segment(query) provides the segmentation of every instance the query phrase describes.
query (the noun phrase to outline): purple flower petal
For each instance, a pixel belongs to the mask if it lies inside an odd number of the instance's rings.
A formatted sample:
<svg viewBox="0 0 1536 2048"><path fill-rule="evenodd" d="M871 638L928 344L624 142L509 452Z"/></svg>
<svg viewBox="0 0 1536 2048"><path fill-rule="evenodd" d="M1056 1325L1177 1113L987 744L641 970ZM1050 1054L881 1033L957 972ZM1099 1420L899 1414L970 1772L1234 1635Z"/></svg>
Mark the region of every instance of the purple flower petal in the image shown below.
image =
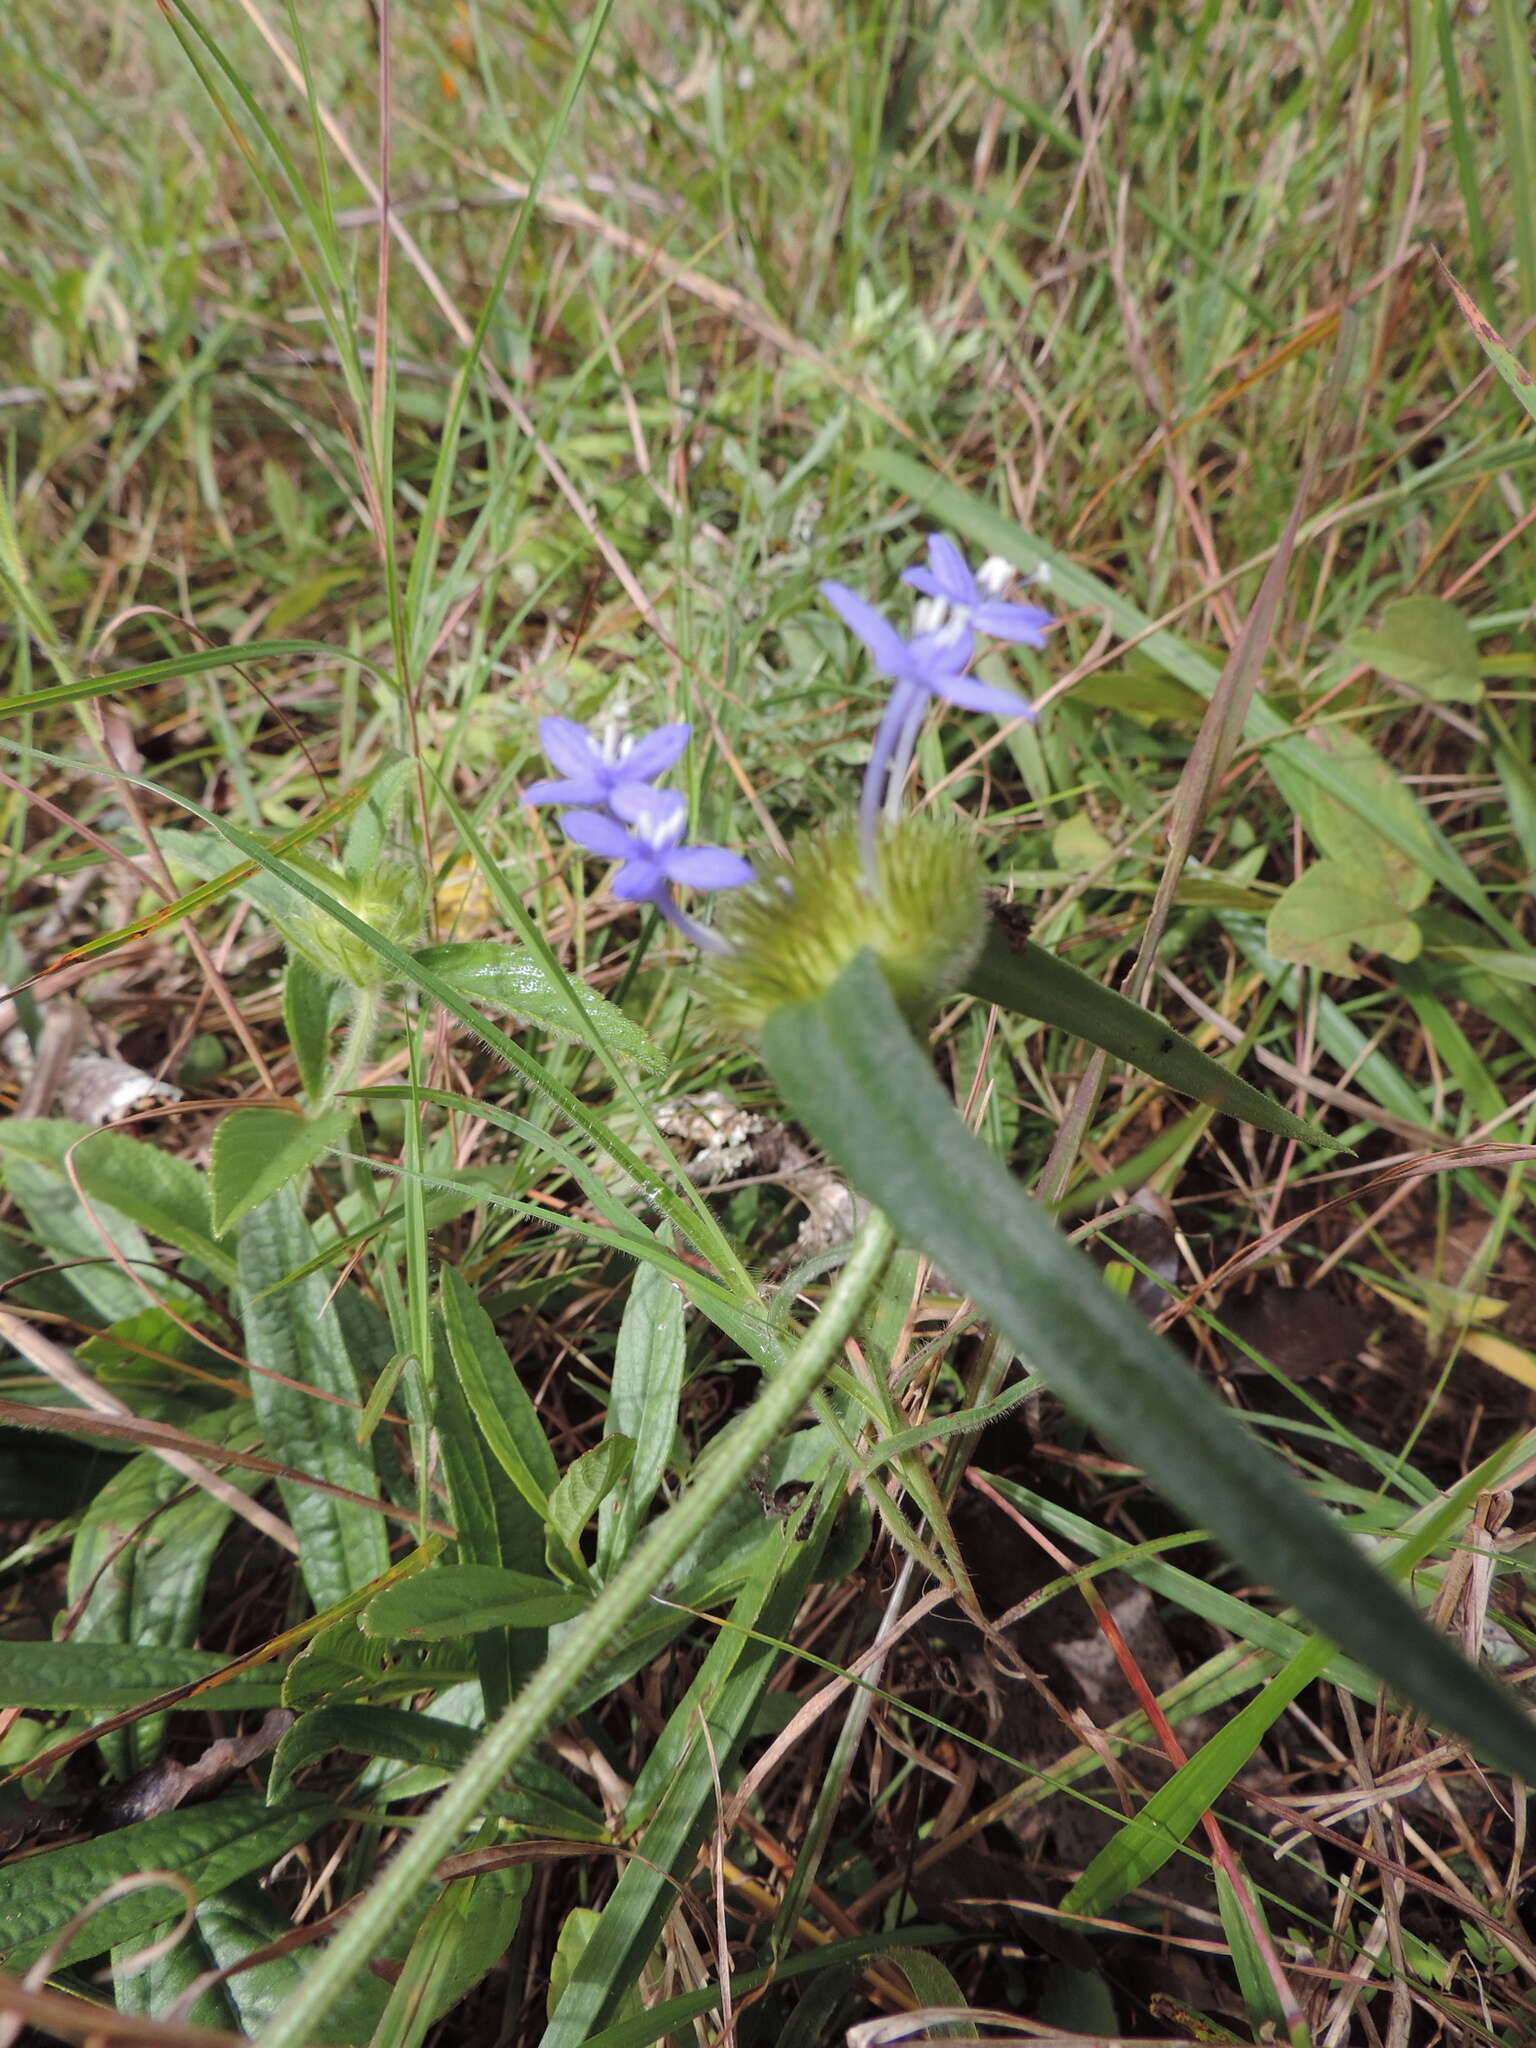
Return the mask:
<svg viewBox="0 0 1536 2048"><path fill-rule="evenodd" d="M712 846L678 847L664 857L665 872L670 880L700 890L715 890L739 886L751 881L755 872L746 859L723 848Z"/></svg>
<svg viewBox="0 0 1536 2048"><path fill-rule="evenodd" d="M921 566L913 566L902 572L900 582L916 589L925 596L949 601L945 591L931 570Z"/></svg>
<svg viewBox="0 0 1536 2048"><path fill-rule="evenodd" d="M907 645L908 665L906 672L908 678L929 689L938 689L945 678L962 673L969 665L974 653L975 637L968 623L953 622L933 633L920 635Z"/></svg>
<svg viewBox="0 0 1536 2048"><path fill-rule="evenodd" d="M1040 649L1044 647L1046 631L1055 623L1052 614L1035 605L989 599L977 606L971 616L978 630L994 638Z"/></svg>
<svg viewBox="0 0 1536 2048"><path fill-rule="evenodd" d="M893 677L906 674L909 662L907 642L885 616L841 583L826 580L819 587L821 594L842 620L867 647L880 673Z"/></svg>
<svg viewBox="0 0 1536 2048"><path fill-rule="evenodd" d="M610 889L613 896L624 901L657 901L666 889L666 877L662 864L646 853L626 860L611 877Z"/></svg>
<svg viewBox="0 0 1536 2048"><path fill-rule="evenodd" d="M634 838L617 820L601 812L590 810L575 810L562 815L560 823L567 836L578 844L606 858L626 861L640 851Z"/></svg>
<svg viewBox="0 0 1536 2048"><path fill-rule="evenodd" d="M1014 693L984 684L971 677L954 677L945 680L936 691L947 702L959 708L983 713L1007 720L1023 718L1033 720L1037 714L1034 706L1029 700Z"/></svg>
<svg viewBox="0 0 1536 2048"><path fill-rule="evenodd" d="M934 593L959 606L973 607L980 601L980 594L975 578L958 549L944 535L936 533L929 537L929 567L936 589Z"/></svg>
<svg viewBox="0 0 1536 2048"><path fill-rule="evenodd" d="M652 848L676 845L685 834L687 825L687 803L681 794L672 790L657 790L646 784L626 781L612 790L609 803L616 816L635 827L635 838Z"/></svg>
<svg viewBox="0 0 1536 2048"><path fill-rule="evenodd" d="M601 805L607 800L607 786L589 775L580 779L544 780L530 785L523 790L521 799L524 803L535 804L559 803L582 806Z"/></svg>
<svg viewBox="0 0 1536 2048"><path fill-rule="evenodd" d="M610 814L621 819L640 836L645 836L644 820L651 815L651 801L659 795L670 797L674 792L658 792L648 783L630 779L620 771L607 785L601 800L603 808Z"/></svg>
<svg viewBox="0 0 1536 2048"><path fill-rule="evenodd" d="M645 783L652 780L674 764L684 751L691 736L691 726L685 722L661 727L637 740L619 762L619 772L625 782Z"/></svg>
<svg viewBox="0 0 1536 2048"><path fill-rule="evenodd" d="M577 722L553 716L544 716L539 723L540 741L546 756L562 775L575 779L590 779L599 774L605 765L601 752L588 730Z"/></svg>

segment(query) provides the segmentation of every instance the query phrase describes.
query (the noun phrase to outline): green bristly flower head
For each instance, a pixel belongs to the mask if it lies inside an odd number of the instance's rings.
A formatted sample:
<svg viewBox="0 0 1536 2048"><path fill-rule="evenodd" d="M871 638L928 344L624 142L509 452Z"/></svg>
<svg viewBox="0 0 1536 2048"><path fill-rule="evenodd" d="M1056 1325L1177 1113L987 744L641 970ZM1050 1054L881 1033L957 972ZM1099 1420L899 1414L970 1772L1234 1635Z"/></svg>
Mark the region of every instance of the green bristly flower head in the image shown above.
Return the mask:
<svg viewBox="0 0 1536 2048"><path fill-rule="evenodd" d="M290 853L287 858L373 929L407 950L419 941L425 918L427 891L425 872L420 861L406 854L385 853L365 872L340 875L308 856ZM282 914L272 913L286 939L325 976L343 981L359 992L377 992L396 979L395 970L377 953L317 907L295 896Z"/></svg>
<svg viewBox="0 0 1536 2048"><path fill-rule="evenodd" d="M982 873L973 849L960 833L921 814L882 826L875 841L872 878L853 823L834 824L801 844L785 867L727 899L717 927L732 950L711 963L711 1005L724 1026L755 1033L777 1008L820 998L862 948L875 953L897 1003L914 1026L924 1026L944 999L957 991L980 951L985 925Z"/></svg>

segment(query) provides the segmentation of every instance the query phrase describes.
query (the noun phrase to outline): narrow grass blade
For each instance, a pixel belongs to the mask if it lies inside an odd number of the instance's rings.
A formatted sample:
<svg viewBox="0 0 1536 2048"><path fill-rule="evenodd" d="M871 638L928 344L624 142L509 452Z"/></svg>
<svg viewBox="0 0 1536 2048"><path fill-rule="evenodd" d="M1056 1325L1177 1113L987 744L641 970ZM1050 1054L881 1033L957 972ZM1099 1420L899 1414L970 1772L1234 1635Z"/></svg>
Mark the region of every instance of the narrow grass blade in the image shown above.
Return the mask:
<svg viewBox="0 0 1536 2048"><path fill-rule="evenodd" d="M1241 1563L1439 1723L1456 1729L1506 1770L1528 1776L1536 1765L1536 1731L1515 1699L1473 1667L1384 1580L1343 1530L1255 1440L1178 1355L1100 1281L963 1123L901 1019L873 956L862 952L819 1002L784 1008L769 1019L764 1054L787 1103L859 1188L879 1202L898 1229L950 1273L1075 1412L1140 1464L1154 1484Z"/></svg>
<svg viewBox="0 0 1536 2048"><path fill-rule="evenodd" d="M1146 1882L1175 1854L1239 1771L1244 1769L1274 1723L1304 1689L1321 1675L1329 1660L1330 1646L1319 1638L1305 1648L1156 1791L1096 1855L1062 1901L1062 1911L1092 1917L1108 1912L1125 1894Z"/></svg>
<svg viewBox="0 0 1536 2048"><path fill-rule="evenodd" d="M1491 68L1497 81L1495 99L1503 158L1508 170L1508 198L1504 211L1514 246L1522 313L1527 319L1536 313L1536 223L1529 200L1536 175L1536 88L1532 77L1531 22L1528 8L1517 0L1491 0L1487 11L1494 29Z"/></svg>
<svg viewBox="0 0 1536 2048"><path fill-rule="evenodd" d="M122 692L224 668L241 667L264 661L291 661L306 655L331 664L342 662L354 663L383 681L385 673L366 658L322 642L303 640L254 641L246 645L209 647L37 691L16 693L0 698L0 719L34 714L65 704L118 695Z"/></svg>
<svg viewBox="0 0 1536 2048"><path fill-rule="evenodd" d="M688 1691L671 1715L661 1743L676 1758L659 1787L654 1771L643 1772L625 1819L631 1829L647 1792L659 1795L636 1845L640 1854L627 1862L588 1943L581 1972L566 1989L542 2039L541 2048L578 2048L615 2010L623 1990L636 1980L676 1899L673 1884L691 1871L724 1775L727 1782L756 1707L778 1663L776 1639L788 1631L822 1554L827 1518L807 1542L761 1547L756 1566ZM707 1713L709 1742L700 1738L700 1722Z"/></svg>
<svg viewBox="0 0 1536 2048"><path fill-rule="evenodd" d="M441 1276L443 1313L452 1363L465 1399L479 1426L486 1447L541 1526L549 1519L549 1498L559 1480L558 1470L535 1408L505 1352L492 1323L457 1270L445 1264Z"/></svg>
<svg viewBox="0 0 1536 2048"><path fill-rule="evenodd" d="M1220 1916L1251 2024L1259 2039L1299 2039L1286 2028L1289 2016L1282 2008L1258 1937L1268 1932L1261 1907L1249 1886L1245 1900L1227 1871L1218 1866L1214 1873Z"/></svg>
<svg viewBox="0 0 1536 2048"><path fill-rule="evenodd" d="M1286 1110L1220 1064L1147 1009L1103 985L1011 929L994 916L979 960L968 979L967 993L1062 1028L1182 1093L1265 1131L1311 1145L1341 1150L1340 1142Z"/></svg>
<svg viewBox="0 0 1536 2048"><path fill-rule="evenodd" d="M335 922L393 969L395 979L413 984L439 1002L595 1144L645 1193L648 1200L713 1266L727 1289L753 1310L759 1305L756 1287L741 1258L697 1189L685 1182L681 1191L670 1185L577 1096L438 975L369 924L301 869L282 861L273 850L196 801L178 794L171 800L220 835L244 857ZM13 750L30 759L75 769L81 764L36 748L15 746ZM149 779L121 772L119 779L164 801L170 794ZM578 1026L585 1026L584 1014L573 997L573 1016ZM772 1331L763 1339L770 1354L778 1350ZM94 945L119 943L116 936Z"/></svg>
<svg viewBox="0 0 1536 2048"><path fill-rule="evenodd" d="M951 1929L918 1925L819 1946L809 1954L791 1957L760 1969L732 1972L732 1986L738 2000L770 1983L781 1984L878 1957L897 1949L911 1950L921 1942L939 1946L954 1939ZM688 2022L715 2011L722 2001L719 1985L708 1985L665 2000L636 2018L619 2020L588 2036L584 2048L653 2048L653 2044L680 2038Z"/></svg>
<svg viewBox="0 0 1536 2048"><path fill-rule="evenodd" d="M1536 379L1508 346L1486 316L1481 312L1441 258L1437 256L1440 272L1460 311L1498 375L1529 416L1536 420Z"/></svg>

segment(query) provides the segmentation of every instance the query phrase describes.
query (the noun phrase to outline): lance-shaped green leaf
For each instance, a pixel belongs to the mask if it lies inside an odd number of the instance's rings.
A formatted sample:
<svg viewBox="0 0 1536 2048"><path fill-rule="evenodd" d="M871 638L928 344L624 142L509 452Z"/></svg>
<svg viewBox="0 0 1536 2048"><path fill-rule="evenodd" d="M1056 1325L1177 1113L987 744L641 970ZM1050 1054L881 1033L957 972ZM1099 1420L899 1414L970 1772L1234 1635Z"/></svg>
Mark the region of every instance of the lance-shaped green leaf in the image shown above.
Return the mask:
<svg viewBox="0 0 1536 2048"><path fill-rule="evenodd" d="M207 1678L226 1667L228 1658L198 1649L73 1641L0 1641L0 1705L48 1713L79 1709L95 1713L115 1712L144 1704L163 1693ZM281 1668L274 1666L250 1672L219 1687L207 1697L223 1711L261 1710L280 1703Z"/></svg>
<svg viewBox="0 0 1536 2048"><path fill-rule="evenodd" d="M452 942L419 949L414 958L453 987L490 1010L507 1010L563 1037L575 1037L583 1023L590 1038L600 1039L614 1055L628 1056L654 1072L665 1072L667 1058L636 1023L584 982L552 972L530 949L499 942Z"/></svg>
<svg viewBox="0 0 1536 2048"><path fill-rule="evenodd" d="M84 1841L17 1860L0 1873L0 1961L14 1972L33 1962L88 1908L97 1907L51 1956L55 1966L99 1954L111 1947L141 1940L181 1914L185 1893L171 1882L104 1899L114 1881L162 1871L183 1878L198 1898L209 1898L250 1871L267 1866L314 1832L330 1811L322 1801L300 1800L267 1811L258 1793L238 1792L196 1809L161 1814Z"/></svg>
<svg viewBox="0 0 1536 2048"><path fill-rule="evenodd" d="M1251 1574L1294 1603L1306 1618L1440 1724L1456 1730L1506 1770L1528 1777L1536 1767L1536 1729L1514 1697L1471 1665L1383 1578L1348 1534L1256 1440L1174 1349L1110 1291L964 1123L905 1026L872 955L864 951L819 999L781 1008L765 1024L763 1053L787 1104L860 1190L879 1203L900 1232L952 1276L1071 1409L1139 1466L1196 1526L1203 1527Z"/></svg>
<svg viewBox="0 0 1536 2048"><path fill-rule="evenodd" d="M359 1445L356 1426L364 1398L339 1304L324 1276L312 1268L317 1245L292 1188L283 1188L245 1218L238 1234L245 1348L251 1364L251 1398L272 1457L341 1491L317 1492L296 1479L278 1481L285 1507L301 1546L301 1573L317 1612L322 1612L383 1576L389 1566L389 1546L379 1514L346 1495L376 1498L380 1489L371 1446Z"/></svg>
<svg viewBox="0 0 1536 2048"><path fill-rule="evenodd" d="M1341 1150L1340 1141L1292 1114L1227 1069L1151 1012L1036 945L994 911L981 954L966 983L966 993L1060 1028L1104 1050L1169 1087L1267 1132L1311 1145Z"/></svg>

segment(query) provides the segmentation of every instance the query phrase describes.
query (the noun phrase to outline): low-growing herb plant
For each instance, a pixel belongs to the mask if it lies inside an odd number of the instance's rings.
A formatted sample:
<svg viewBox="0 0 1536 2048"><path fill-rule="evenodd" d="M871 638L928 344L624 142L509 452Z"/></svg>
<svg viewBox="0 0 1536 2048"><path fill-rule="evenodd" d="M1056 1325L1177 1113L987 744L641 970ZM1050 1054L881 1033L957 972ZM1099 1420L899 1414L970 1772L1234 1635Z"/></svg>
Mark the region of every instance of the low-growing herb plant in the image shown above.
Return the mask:
<svg viewBox="0 0 1536 2048"><path fill-rule="evenodd" d="M199 646L153 606L163 657L87 676L32 558L66 584L83 537L117 518L138 420L78 508L43 482L0 494L0 578L15 624L7 754L51 833L85 790L79 829L138 893L111 933L50 963L71 970L225 908L227 945L198 955L250 1084L235 1105L189 1092L223 1070L183 1066L185 1145L39 1112L1 1122L0 1329L22 1368L1 1397L13 1486L39 1428L81 1449L50 1530L10 1565L62 1553L54 1640L0 1637L6 1817L35 1848L0 1868L0 2000L47 2029L103 2029L104 1958L124 2030L414 2048L502 1959L545 2048L636 2048L695 2027L750 2048L807 1979L784 2038L812 2048L862 1971L881 2008L930 2007L947 2026L965 1999L909 1891L922 1842L878 1866L889 1779L836 1848L834 1823L877 1702L888 1644L918 1614L1019 1669L949 1512L987 1426L1054 1395L1084 1461L1157 1490L1162 1533L1129 1541L1017 1482L969 1475L1124 1647L1100 1572L1119 1569L1199 1617L1222 1646L1181 1691L1029 1770L974 1729L928 1718L1011 1776L979 1820L1087 1776L1152 1732L1168 1774L1125 1808L1082 1795L1102 1826L1053 1908L1063 1946L1055 2002L1103 2036L1105 1985L1084 1965L1107 1918L1205 1835L1234 1981L1253 2028L1305 2038L1271 1924L1216 1803L1304 1688L1325 1677L1461 1740L1474 1771L1536 1770L1525 1700L1457 1647L1457 1561L1489 1551L1521 1434L1438 1491L1398 1445L1347 1444L1369 1484L1341 1479L1311 1442L1346 1439L1315 1405L1293 1461L1151 1322L1160 1276L1118 1255L1106 1273L1068 1238L1067 1155L1075 1156L1107 1058L1185 1106L1146 1147L1165 1160L1211 1115L1246 1149L1256 1130L1320 1174L1344 1147L1142 1000L1083 971L1009 886L1040 879L976 761L1070 796L1092 705L1137 719L1170 850L1137 969L1149 972L1179 898L1216 906L1270 1006L1384 955L1475 1113L1464 1156L1509 1165L1530 1145L1500 1147L1514 1072L1490 1079L1452 1011L1468 992L1527 1055L1532 973L1512 883L1493 858L1469 859L1362 727L1362 663L1416 706L1485 709L1527 868L1536 803L1523 729L1484 702L1487 663L1455 603L1361 595L1327 674L1257 687L1300 528L1300 501L1242 631L1223 584L1211 599L1234 654L1223 672L1166 613L1160 561L1146 604L940 472L942 446L974 448L981 391L942 391L987 353L1000 279L1033 305L983 168L1024 117L1016 94L975 141L976 190L946 192L974 297L989 309L934 323L860 274L829 331L845 360L667 254L664 282L746 320L782 354L782 447L726 377L705 393L674 378L565 440L527 405L546 282L528 252L549 201L597 247L641 262L649 308L651 246L546 188L613 12L603 0L581 38L472 329L409 237L397 197L322 116L302 22L288 80L357 181L384 251L373 327L322 152L317 176L252 82L275 44L227 46L189 0L162 9L286 240L348 416L320 450L310 505L278 462L261 485L299 585L275 594L268 639ZM183 424L203 500L217 498L181 225L130 317L101 257L33 307L33 356L91 405L151 353L149 419ZM561 611L569 584L612 572L625 658L701 659L683 595L731 578L718 693L648 673L632 718L581 644L585 611ZM1228 870L1199 868L1195 826L1242 733L1319 857L1279 888L1236 826ZM396 470L403 421L389 321L391 236L463 353L407 481ZM225 670L302 661L336 695L334 751L252 775L252 736L292 708L224 694ZM959 1049L1040 1023L1084 1046L1087 1075L1066 1115L1046 1087L990 1116ZM1316 1098L1423 1140L1430 1084L1416 1089L1325 994L1306 1012L1349 1082ZM1236 263L1230 177L1210 248L1148 213L1197 282L1167 286L1201 349L1276 252ZM890 176L923 34L875 9L887 65L845 220ZM627 51L605 93L714 138L733 77L733 14L705 68L636 93ZM754 1802L797 1725L842 1704L786 1862ZM718 471L761 513L759 550L653 460L658 418L726 450ZM172 687L197 738L171 770L109 729L97 700ZM852 1601L846 1635L801 1642L816 1589L839 1588L873 1532L900 1561L875 1628L873 1599ZM1513 1886L1459 1921L1480 1993L1529 1966ZM1493 1331L1487 1299L1425 1284L1407 1309L1519 1378L1521 1352ZM1461 1967L1416 1931L1351 1937L1348 1991L1382 1958L1438 1995ZM848 459L873 532L862 567L802 485L876 422ZM327 640L283 638L311 607L384 564L385 615ZM1048 840L1070 896L1124 854L1084 809ZM1347 1861L1332 1931L1321 1913L1289 1941L1314 1959L1379 1871L1384 1898L1402 1842ZM1317 337L1277 340L1264 313L1262 367L1185 407L1185 425L1217 414ZM601 282L570 358L617 365L630 341ZM33 976L5 938L28 1085L47 1068ZM579 1869L558 1929L530 1956L534 1869ZM230 948L282 972L254 1023L223 978ZM1109 675L1064 669L1083 617L1134 651ZM1414 44L1401 133L1380 157L1417 162L1424 53ZM685 1910L711 1829L718 1889L707 1942ZM213 1574L228 1588L233 1648L198 1648ZM1477 343L1529 413L1531 381L1485 320ZM1029 1185L1021 1118L1061 1128L1051 1166ZM444 39L442 91L479 43L478 9ZM252 1557L278 1559L256 1622L240 1625ZM625 1758L609 1754L614 1702L644 1688ZM1235 560L1273 545L1267 507L1245 508ZM792 1250L775 1179L820 1213ZM724 1873L753 1915L750 1956L733 1951ZM924 1286L947 1310L942 1334L908 1349ZM1041 125L1080 191L1079 129ZM172 1716L229 1713L193 1756ZM1474 190L1464 108L1447 103L1463 189ZM1358 1740L1384 1811L1405 1782ZM780 1692L787 1652L835 1683ZM366 529L366 563L333 565L333 535ZM916 1379L965 1339L933 1408ZM1245 1700L1182 1748L1184 1715ZM803 756L770 787L780 719ZM834 392L841 411L804 433L799 407ZM76 762L58 734L78 714L92 752ZM81 1794L67 1770L82 1749L102 1781ZM1101 373L1085 369L1080 415L1096 419Z"/></svg>
<svg viewBox="0 0 1536 2048"><path fill-rule="evenodd" d="M1091 1266L966 1127L932 1070L924 1041L934 1017L970 987L1030 1008L1030 959L994 920L964 816L908 812L908 783L920 722L934 704L1003 718L1032 716L1029 700L970 678L981 634L1039 647L1052 620L1039 607L1006 601L1006 567L993 557L973 576L952 541L933 535L911 635L837 582L823 590L892 684L852 820L824 828L759 878L738 852L688 842L686 801L654 780L679 762L690 735L680 724L634 739L546 717L540 729L556 778L529 785L525 802L556 805L570 844L615 863L613 895L652 908L708 955L714 1013L722 1028L751 1031L786 1104L870 1204L821 1309L804 1328L759 1336L765 1387L701 1455L674 1502L643 1525L628 1511L629 1545L596 1577L581 1552L584 1524L637 1470L638 1444L619 1433L558 1478L532 1411L507 1375L487 1320L451 1274L443 1275L443 1310L454 1371L481 1432L477 1480L448 1462L456 1515L471 1485L512 1494L498 1513L545 1532L545 1577L507 1568L504 1552L433 1566L387 1590L383 1548L311 1579L316 1609L338 1614L358 1602L369 1631L432 1640L468 1627L560 1631L542 1660L480 1675L501 1710L261 2034L269 2048L306 2041L404 1914L418 1908L439 1863L471 1835L556 1719L618 1657L652 1601L671 1597L682 1564L824 1390L898 1243L928 1254L992 1321L998 1340L1240 1562L1399 1693L1513 1773L1536 1769L1536 1740L1522 1706L1469 1664L1394 1586L1434 1542L1435 1524L1376 1564ZM279 919L306 961L352 989L372 1034L371 992L403 977L443 999L450 991L398 946L416 920L403 878L392 917L367 926L340 880L260 856L273 878L303 887L306 904ZM1139 1034L1197 1098L1232 1108L1232 1077L1133 1004L1083 983L1074 1028L1133 1059ZM263 1286L305 1261L300 1216L267 1175L242 1239L242 1268L259 1331ZM289 1363L293 1379L358 1400L357 1381L322 1366L311 1335ZM1237 1099L1270 1128L1324 1149L1334 1142L1255 1095ZM721 1267L708 1289L736 1293L735 1327L762 1315L753 1289ZM678 889L724 894L718 925L707 928L678 901ZM289 1502L298 1528L331 1509L296 1489ZM329 1472L361 1491L369 1475L350 1451ZM702 1307L710 1294L651 1245L655 1270L681 1274ZM346 1082L356 1080L357 1020L339 1058ZM278 1157L285 1179L315 1155L303 1144ZM1174 1852L1180 1836L1164 1828L1154 1861ZM333 1122L312 1123L317 1142L337 1142ZM708 1245L674 1209L675 1223L707 1255Z"/></svg>

